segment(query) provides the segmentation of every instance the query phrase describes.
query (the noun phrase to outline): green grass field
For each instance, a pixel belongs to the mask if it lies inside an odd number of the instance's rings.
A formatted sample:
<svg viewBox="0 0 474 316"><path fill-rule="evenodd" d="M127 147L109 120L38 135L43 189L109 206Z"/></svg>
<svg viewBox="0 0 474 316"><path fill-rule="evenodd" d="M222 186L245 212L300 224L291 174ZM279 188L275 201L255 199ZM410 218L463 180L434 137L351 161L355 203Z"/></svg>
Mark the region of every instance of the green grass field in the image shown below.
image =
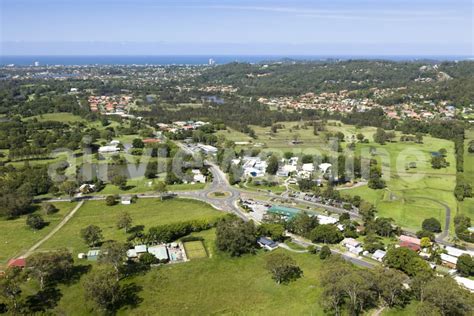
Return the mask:
<svg viewBox="0 0 474 316"><path fill-rule="evenodd" d="M214 247L215 229L193 234L204 238L206 247L210 253L210 258L201 260L193 260L187 263L168 265L153 269L146 273L121 281L125 283L134 283L143 289L136 294L143 300L137 308L125 308L118 311L118 315L181 315L185 314L198 315L224 314L265 315L325 315L319 303L321 292L319 284L319 275L322 262L317 256L306 254L296 254L279 249L278 252L284 252L293 257L303 271L303 277L287 285L279 285L271 279L270 275L265 268L265 257L269 254L260 250L256 255L248 255L238 258L231 258L215 251ZM79 283L71 285L65 285L59 286L63 296L52 314L98 315L91 311L91 303L84 300L84 291Z"/></svg>
<svg viewBox="0 0 474 316"><path fill-rule="evenodd" d="M454 213L457 209L457 202L453 195L456 178L456 169L454 155L454 144L450 141L424 136L422 144L399 142L401 133L397 131L395 142L380 145L373 142L373 136L376 131L374 127L358 128L335 121L330 121L327 126L327 132L344 132L346 142L341 145L345 149L345 144L356 140L356 134L361 133L369 140L369 144L357 143L355 153L377 159L387 179L387 189L375 191L365 186L342 191L346 195L358 195L377 206L379 216L390 217L394 219L397 224L412 230L418 230L424 218L431 217L438 218L443 224L445 215L445 209L439 202L447 204ZM295 129L296 124L302 126L301 122L283 122L284 128L273 134L269 134L270 128L252 126L257 135L257 139L253 140L253 144L239 147L251 149L255 143L264 143L262 150L282 153L288 151L307 154L328 153L328 148L324 140L324 131L315 136L311 127L307 129ZM435 152L444 147L448 151L447 160L451 165L446 168L437 170L431 168L431 152ZM250 141L248 136L233 130L219 132L228 139L235 141ZM302 144L294 145L289 144L294 134L298 134ZM416 162L416 169L405 170L406 165L411 162ZM469 199L463 205L463 209L474 209ZM375 155L371 156L370 152L373 147L376 151ZM274 191L278 188L267 188Z"/></svg>
<svg viewBox="0 0 474 316"><path fill-rule="evenodd" d="M364 128L359 130L370 140L369 144L357 144L356 153L369 153L371 148L375 148L376 152L372 158L377 159L386 177L387 188L382 190L373 190L365 186L342 191L345 194L358 195L377 206L378 216L391 217L400 225L409 229L415 230L419 229L422 221L429 216L437 218L444 223L445 209L439 202L447 204L454 213L457 208L457 202L453 195L456 178L456 171L454 156L454 144L449 141L425 136L422 144L404 143L398 141L400 134L397 132L397 142L380 145L372 141L373 128ZM450 164L447 168L435 170L431 166L431 152L437 151L444 147L448 152L447 159ZM416 162L416 169L405 170L405 166L410 162ZM352 129L344 130L344 127L328 127L331 129L345 131L346 137Z"/></svg>
<svg viewBox="0 0 474 316"><path fill-rule="evenodd" d="M474 140L474 129L470 129L465 131L465 139L464 162L464 178L469 181L472 187L474 187L474 153L469 153L467 149L470 141ZM469 198L459 203L460 208L460 212L466 214L474 220L474 198Z"/></svg>
<svg viewBox="0 0 474 316"><path fill-rule="evenodd" d="M126 237L124 230L117 230L116 225L118 217L123 211L127 211L133 219L133 225L144 225L146 230L152 226L197 219L214 219L224 215L209 205L202 202L192 200L178 199L160 201L159 199L142 198L144 199L138 199L137 203L130 205L124 205L118 204L114 206L106 206L105 201L88 201L82 206L71 220L56 234L41 247L41 250L50 250L64 247L75 253L86 251L88 247L80 237L80 230L85 227L91 224L99 226L103 232L104 240L118 240L125 241Z"/></svg>
<svg viewBox="0 0 474 316"><path fill-rule="evenodd" d="M237 146L237 149L250 149L255 148L255 144L263 144L261 148L265 151L277 152L281 154L288 151L298 154L300 153L307 154L314 154L327 151L326 145L323 141L320 136L314 136L312 126L305 129L300 128L296 129L296 125L303 125L299 122L282 122L285 128L277 130L277 133L270 133L270 127L250 126L254 130L257 136L257 139L252 139L247 135L234 130L229 129L228 131L219 131L218 134L224 135L226 139L238 142L251 141L252 143L248 145ZM292 145L290 142L294 139L296 134L301 144Z"/></svg>
<svg viewBox="0 0 474 316"><path fill-rule="evenodd" d="M68 123L81 122L85 122L85 120L79 116L75 115L71 113L63 112L58 112L56 113L49 113L31 117L25 118L28 120L35 118L40 122L45 121L58 121Z"/></svg>
<svg viewBox="0 0 474 316"><path fill-rule="evenodd" d="M207 253L205 248L204 247L203 242L198 240L199 241L194 241L186 242L183 244L185 249L186 255L190 260L195 259L208 258Z"/></svg>
<svg viewBox="0 0 474 316"><path fill-rule="evenodd" d="M128 179L127 184L128 188L126 190L122 190L118 187L111 184L107 184L104 189L96 193L99 195L122 194L133 194L140 193L153 192L154 180L147 179L143 178ZM169 191L198 190L203 189L206 184L198 183L194 184L180 184L168 185L166 189Z"/></svg>
<svg viewBox="0 0 474 316"><path fill-rule="evenodd" d="M445 209L439 202L447 204L454 213L457 208L457 202L452 193L455 187L456 173L453 142L428 136L424 136L422 144L399 142L401 133L397 132L395 142L382 145L373 142L373 138L376 128L370 127L359 128L331 120L327 126L327 132L343 132L345 136L345 141L342 146L356 139L356 134L361 133L369 140L369 144L357 143L355 153L377 159L387 179L387 189L375 191L365 186L342 191L346 195L358 195L377 206L379 216L391 217L400 225L412 230L418 230L424 218L431 217L437 218L444 223ZM283 122L284 128L273 134L269 134L270 128L252 126L258 137L253 143L264 143L263 151L304 153L308 154L327 153L328 148L323 140L324 132L317 136L313 135L313 131L311 127L307 129L295 129L294 126L298 125L302 126L301 122ZM450 164L447 168L436 170L431 167L431 152L437 151L444 147L448 152L447 159ZM244 134L232 130L220 132L228 139L235 141L248 141L249 137ZM294 145L289 144L294 134L298 134L302 144ZM406 170L406 165L411 162L415 162L418 167L414 169ZM472 209L472 205L469 199L464 204L464 208ZM375 148L376 152L374 156L369 155L371 148ZM246 146L236 146L249 149L253 148L253 144Z"/></svg>
<svg viewBox="0 0 474 316"><path fill-rule="evenodd" d="M12 220L0 219L0 230L2 238L0 244L0 266L5 265L9 259L13 258L21 254L32 246L36 242L49 233L63 218L63 217L73 209L76 204L77 203L63 202L52 203L57 207L59 211L50 215L43 215L38 207L37 213L42 215L45 221L49 223L47 226L37 231L30 229L26 224L26 215L20 217Z"/></svg>

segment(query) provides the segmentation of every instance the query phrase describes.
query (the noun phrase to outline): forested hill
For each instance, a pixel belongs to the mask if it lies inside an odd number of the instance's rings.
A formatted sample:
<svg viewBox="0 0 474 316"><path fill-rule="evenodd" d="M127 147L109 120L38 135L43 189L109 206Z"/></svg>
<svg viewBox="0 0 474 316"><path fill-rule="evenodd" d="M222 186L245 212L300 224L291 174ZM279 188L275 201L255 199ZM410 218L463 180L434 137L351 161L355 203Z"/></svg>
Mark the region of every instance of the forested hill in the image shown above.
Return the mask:
<svg viewBox="0 0 474 316"><path fill-rule="evenodd" d="M200 84L226 84L239 88L239 93L243 95L274 96L280 96L295 95L310 92L321 92L346 90L363 90L375 87L382 88L398 87L411 85L420 88L434 86L449 94L457 85L461 84L463 90L472 87L474 78L474 62L465 61L461 62L448 62L437 65L426 62L403 62L381 61L354 60L341 62L305 62L293 63L289 62L262 64L232 63L215 67L205 72L195 80ZM417 78L431 79L432 83L414 83Z"/></svg>

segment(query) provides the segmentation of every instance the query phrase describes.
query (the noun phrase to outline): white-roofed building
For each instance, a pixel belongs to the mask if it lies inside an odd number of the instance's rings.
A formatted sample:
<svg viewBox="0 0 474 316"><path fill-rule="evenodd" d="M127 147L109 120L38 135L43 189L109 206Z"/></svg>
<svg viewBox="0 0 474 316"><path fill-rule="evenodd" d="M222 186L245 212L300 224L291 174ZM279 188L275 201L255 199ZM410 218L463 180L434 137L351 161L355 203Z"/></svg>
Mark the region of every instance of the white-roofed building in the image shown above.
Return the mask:
<svg viewBox="0 0 474 316"><path fill-rule="evenodd" d="M147 246L145 245L136 245L134 248L137 253L138 254L142 253L146 253L147 251Z"/></svg>
<svg viewBox="0 0 474 316"><path fill-rule="evenodd" d="M135 249L131 249L127 250L127 257L130 258L137 258L138 256L138 255Z"/></svg>
<svg viewBox="0 0 474 316"><path fill-rule="evenodd" d="M444 265L450 268L455 268L457 263L457 257L455 257L444 253L440 255L441 260L443 264Z"/></svg>
<svg viewBox="0 0 474 316"><path fill-rule="evenodd" d="M168 251L165 245L159 245L155 246L152 246L148 248L148 251L149 253L154 255L157 259L162 260L168 260L169 258Z"/></svg>
<svg viewBox="0 0 474 316"><path fill-rule="evenodd" d="M108 146L103 146L99 147L98 152L101 153L116 153L120 151L120 148L115 145L106 145Z"/></svg>
<svg viewBox="0 0 474 316"><path fill-rule="evenodd" d="M338 221L339 220L335 218L330 216L321 215L317 215L317 217L320 225L321 224L336 224Z"/></svg>
<svg viewBox="0 0 474 316"><path fill-rule="evenodd" d="M302 170L306 172L314 172L314 164L312 163L306 163L302 165Z"/></svg>
<svg viewBox="0 0 474 316"><path fill-rule="evenodd" d="M283 166L282 169L288 172L289 173L298 171L297 170L297 166L295 165L289 164L287 164Z"/></svg>
<svg viewBox="0 0 474 316"><path fill-rule="evenodd" d="M352 247L358 247L362 244L361 243L353 238L344 238L341 242L341 244L347 248Z"/></svg>
<svg viewBox="0 0 474 316"><path fill-rule="evenodd" d="M372 258L377 261L382 262L382 261L386 254L386 251L385 251L378 249L372 254Z"/></svg>
<svg viewBox="0 0 474 316"><path fill-rule="evenodd" d="M455 281L461 286L468 290L472 293L474 293L474 280L458 276L457 276L453 278L455 279Z"/></svg>
<svg viewBox="0 0 474 316"><path fill-rule="evenodd" d="M458 257L464 254L467 254L471 256L472 257L474 256L474 252L472 251L464 250L457 248L449 246L446 246L445 249L448 255L455 256L453 257Z"/></svg>
<svg viewBox="0 0 474 316"><path fill-rule="evenodd" d="M331 172L331 170L332 164L328 163L323 163L318 166L319 171L323 173L323 174L327 174Z"/></svg>

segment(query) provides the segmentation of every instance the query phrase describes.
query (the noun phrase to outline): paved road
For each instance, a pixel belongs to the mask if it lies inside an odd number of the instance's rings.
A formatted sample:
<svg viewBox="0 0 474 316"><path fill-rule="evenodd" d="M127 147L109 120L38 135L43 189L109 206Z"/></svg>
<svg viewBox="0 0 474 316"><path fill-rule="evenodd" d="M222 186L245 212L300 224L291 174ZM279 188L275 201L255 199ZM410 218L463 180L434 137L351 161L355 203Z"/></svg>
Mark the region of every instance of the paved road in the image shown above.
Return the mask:
<svg viewBox="0 0 474 316"><path fill-rule="evenodd" d="M356 265L367 268L373 268L378 265L375 263L369 262L360 258L357 256L351 253L342 252L331 248L331 252L339 255L346 260L351 262ZM319 249L321 248L321 246L308 241L299 236L289 233L285 234L290 237L291 237L292 241L293 242L300 245L304 247L313 246Z"/></svg>
<svg viewBox="0 0 474 316"><path fill-rule="evenodd" d="M213 176L213 180L205 189L192 191L177 191L172 193L180 197L200 200L205 202L222 211L231 212L246 221L250 220L250 217L239 208L238 201L243 193L244 194L256 197L264 195L268 197L283 200L290 200L302 204L324 209L328 211L341 214L348 212L354 218L361 218L357 212L350 211L340 208L319 203L308 201L298 198L283 197L279 195L269 192L257 192L239 189L230 185L224 172L212 161L206 160L205 162ZM445 207L446 211L445 228L444 232L435 240L444 245L453 245L443 240L449 235L449 226L451 209L445 204L434 199L424 198L440 204ZM356 264L367 267L372 267L373 265L357 258L337 252L348 260ZM106 196L86 196L79 198L83 200L103 200ZM161 195L153 194L139 194L139 198L159 198ZM189 148L179 143L177 144L185 151L192 153ZM294 241L303 245L309 245L308 242L295 239ZM222 192L226 196L218 197L211 194L217 192ZM65 224L61 222L56 229L52 232L53 234ZM53 201L64 201L64 199L50 200ZM33 250L45 241L41 241ZM51 236L45 236L46 240ZM71 214L71 218L75 212Z"/></svg>
<svg viewBox="0 0 474 316"><path fill-rule="evenodd" d="M436 237L436 241L444 241L449 235L450 224L451 218L451 208L446 204L438 200L430 198L424 197L415 197L413 198L428 200L438 204L445 208L445 212L446 212L445 216L445 220L444 229L440 235Z"/></svg>

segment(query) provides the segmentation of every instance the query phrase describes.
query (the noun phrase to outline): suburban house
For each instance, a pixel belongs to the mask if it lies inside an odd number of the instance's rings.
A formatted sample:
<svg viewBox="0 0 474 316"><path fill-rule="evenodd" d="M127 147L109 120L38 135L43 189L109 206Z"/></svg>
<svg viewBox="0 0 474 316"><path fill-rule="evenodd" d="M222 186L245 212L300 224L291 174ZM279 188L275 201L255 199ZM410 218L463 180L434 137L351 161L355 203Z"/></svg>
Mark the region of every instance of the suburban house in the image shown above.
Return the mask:
<svg viewBox="0 0 474 316"><path fill-rule="evenodd" d="M155 257L161 261L164 260L169 260L168 250L167 249L165 245L155 245L157 246L152 246L148 248L148 253L149 253L155 256Z"/></svg>
<svg viewBox="0 0 474 316"><path fill-rule="evenodd" d="M147 246L145 245L136 245L134 248L127 250L127 257L130 259L137 258L142 254L147 252Z"/></svg>
<svg viewBox="0 0 474 316"><path fill-rule="evenodd" d="M267 164L264 160L263 162L259 157L248 157L248 156L243 158L243 166L244 174L245 176L256 177L262 177L265 175Z"/></svg>
<svg viewBox="0 0 474 316"><path fill-rule="evenodd" d="M400 244L399 242L400 247L405 247L417 252L420 251L421 247L421 240L415 237L413 237L405 235L401 235L399 236Z"/></svg>
<svg viewBox="0 0 474 316"><path fill-rule="evenodd" d="M213 155L217 153L218 149L216 147L208 145L202 144L197 144L197 147L205 154L209 155Z"/></svg>
<svg viewBox="0 0 474 316"><path fill-rule="evenodd" d="M268 238L264 237L260 237L257 242L261 247L267 250L271 251L277 248L278 246L278 244L272 240Z"/></svg>
<svg viewBox="0 0 474 316"><path fill-rule="evenodd" d="M361 243L353 238L345 238L341 241L341 245L342 245L350 252L358 255L363 252L363 248L361 245Z"/></svg>
<svg viewBox="0 0 474 316"><path fill-rule="evenodd" d="M441 259L443 265L452 269L454 269L456 268L457 260L459 258L446 254L442 253L440 256L440 260Z"/></svg>
<svg viewBox="0 0 474 316"><path fill-rule="evenodd" d="M372 254L372 258L377 261L382 262L382 261L386 254L386 251L378 249Z"/></svg>
<svg viewBox="0 0 474 316"><path fill-rule="evenodd" d="M95 191L96 187L94 184L90 184L84 183L78 189L79 192L83 194L86 194L91 193Z"/></svg>
<svg viewBox="0 0 474 316"><path fill-rule="evenodd" d="M443 265L452 269L456 268L457 260L459 256L466 254L471 256L472 257L474 256L474 252L460 249L454 247L448 246L447 246L443 249L447 252L442 254L441 255L441 260Z"/></svg>
<svg viewBox="0 0 474 316"><path fill-rule="evenodd" d="M328 163L323 163L318 166L319 171L323 174L327 174L331 173L331 170L332 164Z"/></svg>
<svg viewBox="0 0 474 316"><path fill-rule="evenodd" d="M192 169L191 171L193 175L193 181L197 183L206 183L206 178L201 172L199 169Z"/></svg>
<svg viewBox="0 0 474 316"><path fill-rule="evenodd" d="M317 215L318 220L319 224L323 224L321 225L328 224L336 224L338 221L339 220L335 218L330 216L321 215Z"/></svg>
<svg viewBox="0 0 474 316"><path fill-rule="evenodd" d="M105 145L107 146L103 146L99 147L98 152L102 154L111 153L118 153L120 150L120 148L115 145Z"/></svg>

